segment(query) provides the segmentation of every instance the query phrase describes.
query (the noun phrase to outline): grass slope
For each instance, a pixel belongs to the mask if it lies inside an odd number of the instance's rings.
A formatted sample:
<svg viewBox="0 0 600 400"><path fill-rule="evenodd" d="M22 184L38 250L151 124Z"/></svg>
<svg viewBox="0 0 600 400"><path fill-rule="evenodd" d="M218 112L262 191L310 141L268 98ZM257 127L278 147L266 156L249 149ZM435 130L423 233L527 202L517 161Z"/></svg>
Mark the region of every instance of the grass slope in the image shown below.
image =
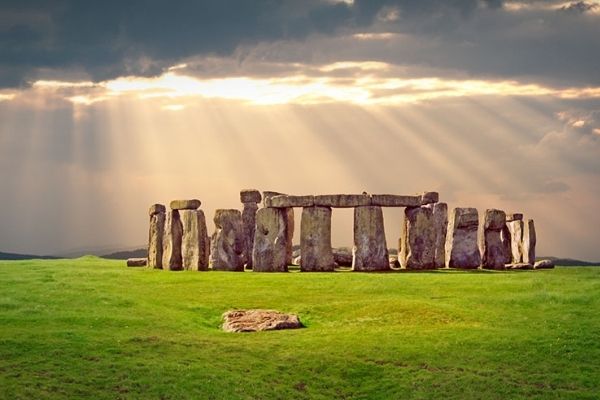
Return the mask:
<svg viewBox="0 0 600 400"><path fill-rule="evenodd" d="M455 398L508 398L593 399L600 393L600 268L559 268L551 271L394 273L386 274L342 273L299 273L277 274L209 272L170 272L125 268L123 262L88 257L77 260L0 262L0 397L9 399L26 398L160 398L245 399L268 398L326 399ZM307 329L241 334L223 333L219 328L221 314L231 308L269 308L299 313Z"/></svg>

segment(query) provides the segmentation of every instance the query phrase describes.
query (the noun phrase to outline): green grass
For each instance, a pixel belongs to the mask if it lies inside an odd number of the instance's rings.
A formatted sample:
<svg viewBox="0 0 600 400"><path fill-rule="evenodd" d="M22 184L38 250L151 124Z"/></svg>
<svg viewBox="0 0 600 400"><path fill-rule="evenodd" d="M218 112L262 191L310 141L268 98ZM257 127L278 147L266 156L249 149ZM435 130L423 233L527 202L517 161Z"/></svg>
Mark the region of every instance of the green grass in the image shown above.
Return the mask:
<svg viewBox="0 0 600 400"><path fill-rule="evenodd" d="M362 273L299 273L275 274L211 272L168 272L124 267L124 262L87 257L77 260L0 262L0 397L8 399L27 398L251 399L282 398L306 399L499 398L597 399L600 392L600 268L559 268L547 271L500 272ZM232 308L266 308L298 313L306 329L238 334L220 331L221 313Z"/></svg>

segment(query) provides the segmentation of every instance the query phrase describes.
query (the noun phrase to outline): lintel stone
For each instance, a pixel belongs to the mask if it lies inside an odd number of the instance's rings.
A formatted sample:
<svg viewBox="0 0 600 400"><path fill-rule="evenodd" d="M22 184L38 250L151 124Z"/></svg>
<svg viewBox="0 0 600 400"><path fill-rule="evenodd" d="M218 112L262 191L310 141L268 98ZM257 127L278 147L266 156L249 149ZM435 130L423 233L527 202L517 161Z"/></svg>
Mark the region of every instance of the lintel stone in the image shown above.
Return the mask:
<svg viewBox="0 0 600 400"><path fill-rule="evenodd" d="M415 196L398 195L388 194L372 194L371 197L371 205L377 206L388 207L417 207L421 205L421 197L417 195Z"/></svg>

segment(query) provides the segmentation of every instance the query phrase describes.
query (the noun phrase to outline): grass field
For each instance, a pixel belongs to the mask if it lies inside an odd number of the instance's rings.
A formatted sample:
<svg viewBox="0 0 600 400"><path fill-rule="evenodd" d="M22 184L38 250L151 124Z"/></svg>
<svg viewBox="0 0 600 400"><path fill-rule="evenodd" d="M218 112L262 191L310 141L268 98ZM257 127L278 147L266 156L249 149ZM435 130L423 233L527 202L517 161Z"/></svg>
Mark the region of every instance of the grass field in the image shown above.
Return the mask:
<svg viewBox="0 0 600 400"><path fill-rule="evenodd" d="M123 262L86 257L76 260L57 260L0 262L0 397L5 399L80 398L200 399L335 398L356 399L507 398L598 399L600 395L600 268L560 268L544 271L502 272L358 273L299 273L275 274L211 272L170 272L125 268ZM266 308L298 313L306 329L239 334L220 331L221 313L232 308Z"/></svg>

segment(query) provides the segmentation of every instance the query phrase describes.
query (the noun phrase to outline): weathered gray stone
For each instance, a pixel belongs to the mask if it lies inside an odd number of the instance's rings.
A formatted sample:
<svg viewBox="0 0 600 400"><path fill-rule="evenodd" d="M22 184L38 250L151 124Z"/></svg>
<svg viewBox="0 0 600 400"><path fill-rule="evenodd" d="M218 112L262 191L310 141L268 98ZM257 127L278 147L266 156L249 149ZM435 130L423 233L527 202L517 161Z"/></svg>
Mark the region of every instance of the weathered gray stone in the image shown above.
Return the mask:
<svg viewBox="0 0 600 400"><path fill-rule="evenodd" d="M182 259L182 265L185 270L203 271L208 269L209 261L209 246L207 228L205 216L203 210L180 210L179 213L183 231L182 236L182 243L181 247Z"/></svg>
<svg viewBox="0 0 600 400"><path fill-rule="evenodd" d="M242 218L244 237L244 255L245 263L248 268L252 268L253 265L252 254L254 244L254 240L256 221L256 215L258 208L258 204L251 202L250 203L246 202L247 203L243 203Z"/></svg>
<svg viewBox="0 0 600 400"><path fill-rule="evenodd" d="M398 255L390 255L389 258L389 265L391 269L397 269L401 267L400 263L398 259Z"/></svg>
<svg viewBox="0 0 600 400"><path fill-rule="evenodd" d="M514 264L523 263L523 238L524 222L521 220L514 220L506 223L510 235L511 251L511 262Z"/></svg>
<svg viewBox="0 0 600 400"><path fill-rule="evenodd" d="M242 219L240 211L233 209L219 209L215 211L214 221L216 229L211 239L210 264L213 270L230 271L244 271L244 237Z"/></svg>
<svg viewBox="0 0 600 400"><path fill-rule="evenodd" d="M535 262L534 267L534 269L552 269L556 266L555 265L554 261L546 259L544 260L542 260Z"/></svg>
<svg viewBox="0 0 600 400"><path fill-rule="evenodd" d="M446 266L450 268L477 269L481 263L481 257L478 242L478 211L474 208L456 208L450 214L446 244Z"/></svg>
<svg viewBox="0 0 600 400"><path fill-rule="evenodd" d="M223 314L224 322L222 329L228 332L250 332L270 330L292 329L301 328L302 325L297 315L291 314L287 314L272 310L258 310L237 310L229 311Z"/></svg>
<svg viewBox="0 0 600 400"><path fill-rule="evenodd" d="M439 193L437 192L423 192L420 197L421 201L421 205L425 205L429 204L436 203L439 201Z"/></svg>
<svg viewBox="0 0 600 400"><path fill-rule="evenodd" d="M335 264L338 266L342 266L351 267L353 262L353 254L352 249L345 247L341 247L339 248L333 248L332 250Z"/></svg>
<svg viewBox="0 0 600 400"><path fill-rule="evenodd" d="M127 266L130 267L143 267L147 265L147 259L145 258L131 258L127 259Z"/></svg>
<svg viewBox="0 0 600 400"><path fill-rule="evenodd" d="M387 194L372 194L371 197L371 205L375 206L390 207L416 207L420 206L421 202L421 196L410 196Z"/></svg>
<svg viewBox="0 0 600 400"><path fill-rule="evenodd" d="M261 208L256 214L256 226L252 256L253 262L253 270L257 272L287 272L287 253L286 210L275 208Z"/></svg>
<svg viewBox="0 0 600 400"><path fill-rule="evenodd" d="M445 246L447 233L448 219L448 211L446 203L439 203L435 203L425 206L432 210L433 222L433 227L435 236L434 245L434 264L435 268L445 268Z"/></svg>
<svg viewBox="0 0 600 400"><path fill-rule="evenodd" d="M310 195L297 196L291 195L277 195L265 199L265 203L266 207L284 208L297 207L310 207L314 205L314 196Z"/></svg>
<svg viewBox="0 0 600 400"><path fill-rule="evenodd" d="M334 194L330 195L320 195L314 196L314 206L321 206L339 208L348 208L360 206L367 206L371 204L371 199L369 195L363 194Z"/></svg>
<svg viewBox="0 0 600 400"><path fill-rule="evenodd" d="M523 254L523 262L531 264L535 264L536 258L536 244L537 240L534 222L532 219L528 219L524 225L523 240L522 248Z"/></svg>
<svg viewBox="0 0 600 400"><path fill-rule="evenodd" d="M245 189L240 191L240 201L243 203L260 203L262 199L261 193L257 190L253 189Z"/></svg>
<svg viewBox="0 0 600 400"><path fill-rule="evenodd" d="M181 248L182 242L183 229L178 210L168 211L165 221L163 237L162 239L163 249L162 268L165 270L181 270L183 269Z"/></svg>
<svg viewBox="0 0 600 400"><path fill-rule="evenodd" d="M284 195L284 193L277 192L271 191L263 191L262 194L263 207L268 207L267 204L270 200L268 200L272 197L280 195Z"/></svg>
<svg viewBox="0 0 600 400"><path fill-rule="evenodd" d="M194 210L198 209L201 205L201 204L200 200L196 199L192 199L190 200L174 200L170 202L170 206L171 210L181 210L185 209Z"/></svg>
<svg viewBox="0 0 600 400"><path fill-rule="evenodd" d="M286 264L289 265L292 263L293 242L294 226L295 226L294 217L294 208L285 208L286 222Z"/></svg>
<svg viewBox="0 0 600 400"><path fill-rule="evenodd" d="M484 216L484 221L483 228L479 237L482 260L482 267L488 269L504 269L506 264L512 260L508 251L502 238L502 230L506 224L506 217L504 211L493 209L487 209Z"/></svg>
<svg viewBox="0 0 600 400"><path fill-rule="evenodd" d="M509 263L511 264L506 264L506 269L521 270L529 270L533 269L533 266L531 264L527 263Z"/></svg>
<svg viewBox="0 0 600 400"><path fill-rule="evenodd" d="M148 266L152 268L162 269L163 245L163 239L166 215L166 212L152 214L150 217L149 230L148 259Z"/></svg>
<svg viewBox="0 0 600 400"><path fill-rule="evenodd" d="M435 268L434 258L435 254L435 234L432 209L428 207L409 207L405 209L405 216L402 231L401 241L400 262L403 268L408 269L431 269Z"/></svg>
<svg viewBox="0 0 600 400"><path fill-rule="evenodd" d="M327 207L305 207L302 212L301 225L301 271L334 271L334 262L331 244L331 208Z"/></svg>
<svg viewBox="0 0 600 400"><path fill-rule="evenodd" d="M377 206L362 206L354 208L354 237L353 258L352 267L354 271L378 271L389 270L389 258L384 228L383 213L381 207Z"/></svg>
<svg viewBox="0 0 600 400"><path fill-rule="evenodd" d="M166 207L164 205L160 204L153 204L149 209L149 215L152 216L156 214L163 213L167 212L166 211Z"/></svg>
<svg viewBox="0 0 600 400"><path fill-rule="evenodd" d="M521 213L507 213L506 216L506 221L508 222L520 220L523 220L523 214Z"/></svg>
<svg viewBox="0 0 600 400"><path fill-rule="evenodd" d="M299 255L294 257L293 256L292 263L291 261L290 265L294 265L299 266L301 262L301 256Z"/></svg>

